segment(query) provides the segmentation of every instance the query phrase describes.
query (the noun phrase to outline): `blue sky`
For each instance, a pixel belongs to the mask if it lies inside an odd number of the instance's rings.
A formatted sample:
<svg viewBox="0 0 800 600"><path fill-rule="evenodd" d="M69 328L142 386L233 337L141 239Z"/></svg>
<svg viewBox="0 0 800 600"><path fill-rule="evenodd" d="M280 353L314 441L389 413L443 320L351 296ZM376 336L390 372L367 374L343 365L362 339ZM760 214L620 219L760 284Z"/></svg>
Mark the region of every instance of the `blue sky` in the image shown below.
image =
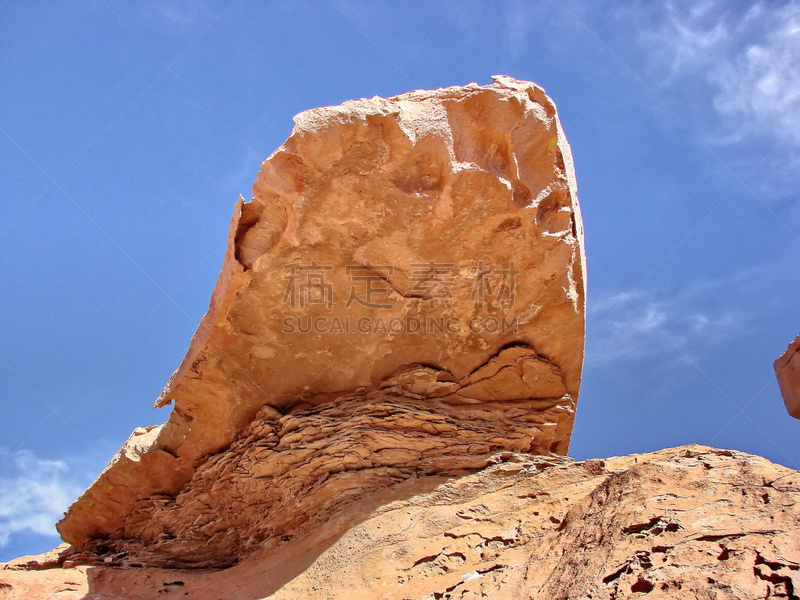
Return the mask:
<svg viewBox="0 0 800 600"><path fill-rule="evenodd" d="M795 468L800 467L800 423L786 415L771 364L800 330L800 198L800 7L788 2L534 0L409 2L346 0L259 2L252 0L68 1L0 0L0 311L4 316L0 349L0 397L5 425L0 443L0 561L56 546L54 524L62 511L95 477L135 426L161 423L170 410L149 408L187 348L219 273L231 210L240 192L248 199L260 162L288 137L294 114L309 108L416 89L489 82L493 73L536 81L555 100L573 150L586 232L588 263L587 357L571 453L577 459L647 451L693 442L748 451Z"/></svg>

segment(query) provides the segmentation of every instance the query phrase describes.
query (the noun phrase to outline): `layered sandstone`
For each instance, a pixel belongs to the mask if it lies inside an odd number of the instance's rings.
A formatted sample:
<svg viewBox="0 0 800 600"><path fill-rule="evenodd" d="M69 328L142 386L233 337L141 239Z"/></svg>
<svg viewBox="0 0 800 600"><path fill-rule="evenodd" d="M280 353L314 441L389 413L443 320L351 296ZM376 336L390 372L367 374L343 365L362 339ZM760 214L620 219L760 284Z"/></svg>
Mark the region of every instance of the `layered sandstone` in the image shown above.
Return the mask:
<svg viewBox="0 0 800 600"><path fill-rule="evenodd" d="M254 554L230 569L219 571L144 569L76 566L56 568L57 563L69 565L69 550L59 556L29 557L0 571L0 592L6 599L83 598L184 598L228 600L375 599L531 598L540 600L655 598L711 598L722 600L797 598L800 587L800 473L744 453L698 446L687 446L653 453L575 463L566 457L507 454L495 456L494 464L478 473L450 480L411 498L383 505L332 544L323 535L306 546L287 541L277 569L274 554Z"/></svg>
<svg viewBox="0 0 800 600"><path fill-rule="evenodd" d="M174 498L162 495L138 502L120 531L87 543L79 558L83 562L101 564L175 566L201 568L230 566L254 550L280 550L295 537L301 538L341 513L343 507L376 491L423 477L452 477L483 468L498 451L549 453L558 442L555 424L570 410L558 400L565 388L554 370L527 348L517 347L504 350L480 370L459 382L449 373L416 364L372 389L352 393L326 403L298 408L283 415L267 404L228 449L200 465L188 485ZM473 397L488 395L504 404L502 411ZM491 386L500 378L502 385Z"/></svg>
<svg viewBox="0 0 800 600"><path fill-rule="evenodd" d="M787 410L791 416L800 419L800 336L799 334L783 354L775 361L774 368L779 384L780 388Z"/></svg>
<svg viewBox="0 0 800 600"><path fill-rule="evenodd" d="M167 424L137 429L111 463L57 525L62 537L82 552L73 560L195 568L228 566L255 552L304 539L358 502L422 485L482 468L496 452L566 454L580 383L585 325L583 236L570 151L551 100L534 84L497 76L493 84L412 92L388 99L366 99L300 113L289 139L262 164L250 202L239 201L234 212L224 264L208 310L183 361L156 404L175 404Z"/></svg>

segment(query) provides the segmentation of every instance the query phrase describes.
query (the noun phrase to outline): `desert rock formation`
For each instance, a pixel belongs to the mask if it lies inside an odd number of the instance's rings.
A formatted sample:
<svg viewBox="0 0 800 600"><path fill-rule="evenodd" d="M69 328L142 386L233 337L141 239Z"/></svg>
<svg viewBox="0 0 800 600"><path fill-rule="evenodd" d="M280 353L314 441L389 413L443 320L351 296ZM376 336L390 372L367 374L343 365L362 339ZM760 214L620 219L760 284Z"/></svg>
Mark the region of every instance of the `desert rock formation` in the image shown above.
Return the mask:
<svg viewBox="0 0 800 600"><path fill-rule="evenodd" d="M488 469L443 483L425 493L378 507L366 521L354 526L325 550L319 544L312 559L289 541L284 550L292 556L280 567L292 570L292 559L311 566L281 588L282 568L276 569L273 555L254 553L232 568L220 571L110 568L81 566L34 571L26 569L70 563L68 554L24 558L0 571L0 598L35 600L54 597L62 599L169 598L236 600L311 598L352 600L395 599L529 598L542 600L654 598L703 598L723 600L797 598L800 587L800 474L754 455L699 446L688 446L646 454L578 462L559 456L537 456L507 453L496 456Z"/></svg>
<svg viewBox="0 0 800 600"><path fill-rule="evenodd" d="M217 600L530 598L539 600L665 598L731 599L800 598L800 473L740 452L691 445L647 454L575 462L566 457L580 384L584 334L584 281L583 237L570 153L551 100L534 84L497 76L494 83L364 100L300 113L288 141L263 163L250 201L236 204L223 270L190 350L156 404L175 404L167 424L136 429L112 462L57 526L68 543L44 555L18 559L0 567L0 600L177 599ZM800 337L775 366L789 411L797 417Z"/></svg>
<svg viewBox="0 0 800 600"><path fill-rule="evenodd" d="M300 113L289 139L262 164L250 203L240 198L234 212L224 264L210 306L183 361L156 404L175 404L167 424L137 429L111 463L57 525L63 538L81 552L71 560L105 564L208 568L229 566L258 550L271 551L310 536L357 503L395 488L410 490L485 467L497 452L557 454L567 453L581 377L585 325L583 235L571 155L552 101L535 84L497 76L492 84L410 92L397 97L365 99Z"/></svg>
<svg viewBox="0 0 800 600"><path fill-rule="evenodd" d="M787 410L791 416L800 419L800 335L798 335L785 352L775 361L774 368L786 406Z"/></svg>

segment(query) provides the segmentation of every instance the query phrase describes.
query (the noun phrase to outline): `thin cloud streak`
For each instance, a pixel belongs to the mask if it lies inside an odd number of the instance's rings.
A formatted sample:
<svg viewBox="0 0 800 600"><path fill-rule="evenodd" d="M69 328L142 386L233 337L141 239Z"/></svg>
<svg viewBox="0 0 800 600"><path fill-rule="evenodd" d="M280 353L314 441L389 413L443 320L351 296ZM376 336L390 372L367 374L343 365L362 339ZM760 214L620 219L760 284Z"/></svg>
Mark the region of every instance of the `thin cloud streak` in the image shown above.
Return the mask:
<svg viewBox="0 0 800 600"><path fill-rule="evenodd" d="M732 310L716 314L692 309L693 303L683 298L666 299L658 301L642 292L609 294L600 297L594 302L599 308L590 312L589 326L591 331L591 316L598 313L617 307L611 316L605 319L587 339L586 365L599 365L627 361L633 362L661 355L666 362L675 359L675 348L664 343L664 333L668 334L680 349L691 354L708 345L738 334L735 317Z"/></svg>
<svg viewBox="0 0 800 600"><path fill-rule="evenodd" d="M660 356L663 363L685 364L685 359L676 359L676 347L665 343L664 334L693 360L716 355L725 344L757 334L759 321L764 315L781 310L781 297L764 292L776 289L785 283L786 274L794 271L793 257L776 257L773 261L740 267L725 275L684 282L672 289L638 288L627 292L612 291L593 293L587 307L586 366L611 364L616 361L633 362Z"/></svg>

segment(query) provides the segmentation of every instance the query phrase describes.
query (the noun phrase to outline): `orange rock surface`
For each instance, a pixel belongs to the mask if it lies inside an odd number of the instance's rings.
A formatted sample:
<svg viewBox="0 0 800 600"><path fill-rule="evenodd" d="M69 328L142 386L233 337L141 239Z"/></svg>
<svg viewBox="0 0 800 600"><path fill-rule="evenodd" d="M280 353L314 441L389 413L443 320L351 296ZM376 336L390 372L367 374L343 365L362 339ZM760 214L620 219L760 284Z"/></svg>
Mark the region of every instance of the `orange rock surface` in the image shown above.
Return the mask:
<svg viewBox="0 0 800 600"><path fill-rule="evenodd" d="M800 419L800 335L799 334L783 354L775 361L774 368L785 403L787 410L791 416Z"/></svg>
<svg viewBox="0 0 800 600"><path fill-rule="evenodd" d="M156 404L175 403L166 425L137 429L92 486L72 505L57 529L79 552L71 560L102 564L205 568L230 566L257 551L270 551L311 536L354 504L406 484L410 490L424 478L456 477L485 467L496 452L566 454L580 385L585 329L583 235L571 155L552 102L538 86L501 76L488 86L471 85L348 102L299 114L289 139L262 164L250 202L239 201L234 212L224 264L210 306L183 361Z"/></svg>
<svg viewBox="0 0 800 600"><path fill-rule="evenodd" d="M182 598L204 600L384 599L527 598L543 600L662 598L712 598L720 600L796 598L800 584L800 473L744 453L694 445L645 454L576 462L564 457L502 453L485 470L423 489L421 479L404 490L407 497L381 506L353 503L339 521L328 521L305 543L292 540L275 549L254 553L232 568L217 571L70 565L71 551L21 559L0 569L0 599L43 599Z"/></svg>

